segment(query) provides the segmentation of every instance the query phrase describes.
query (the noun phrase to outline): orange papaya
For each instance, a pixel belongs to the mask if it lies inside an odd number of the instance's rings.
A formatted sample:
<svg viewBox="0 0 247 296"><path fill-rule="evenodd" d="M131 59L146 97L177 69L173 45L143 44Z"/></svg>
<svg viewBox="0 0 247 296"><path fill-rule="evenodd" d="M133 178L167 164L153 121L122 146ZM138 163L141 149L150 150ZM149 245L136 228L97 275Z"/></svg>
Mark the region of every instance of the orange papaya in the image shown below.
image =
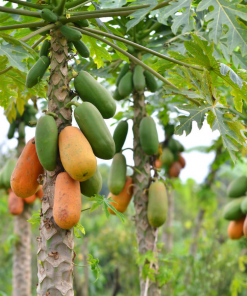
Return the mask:
<svg viewBox="0 0 247 296"><path fill-rule="evenodd" d="M243 232L244 226L245 217L241 219L236 221L230 221L228 228L228 234L229 238L234 240L235 239L239 239L243 236Z"/></svg>
<svg viewBox="0 0 247 296"><path fill-rule="evenodd" d="M30 204L31 204L35 201L36 197L35 193L34 195L31 196L23 199L25 203Z"/></svg>
<svg viewBox="0 0 247 296"><path fill-rule="evenodd" d="M41 184L40 188L36 193L36 197L40 199L41 200L43 196L43 191L42 186Z"/></svg>
<svg viewBox="0 0 247 296"><path fill-rule="evenodd" d="M154 167L159 169L160 168L162 167L162 163L160 159L156 159L154 165Z"/></svg>
<svg viewBox="0 0 247 296"><path fill-rule="evenodd" d="M175 162L170 166L169 171L170 178L171 177L178 177L182 168L181 164L179 163L181 162Z"/></svg>
<svg viewBox="0 0 247 296"><path fill-rule="evenodd" d="M19 215L23 212L24 208L24 203L23 199L19 197L12 191L10 191L8 199L8 204L9 212L13 215Z"/></svg>
<svg viewBox="0 0 247 296"><path fill-rule="evenodd" d="M180 163L182 168L184 168L186 164L184 157L179 153L179 158L178 162Z"/></svg>

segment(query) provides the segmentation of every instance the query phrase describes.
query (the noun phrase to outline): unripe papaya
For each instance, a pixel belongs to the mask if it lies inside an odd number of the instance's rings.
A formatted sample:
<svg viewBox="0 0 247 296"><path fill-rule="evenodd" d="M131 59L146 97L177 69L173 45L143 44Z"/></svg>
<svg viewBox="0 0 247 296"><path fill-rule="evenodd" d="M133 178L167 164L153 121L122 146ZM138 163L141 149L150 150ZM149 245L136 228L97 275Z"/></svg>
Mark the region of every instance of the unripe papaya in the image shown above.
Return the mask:
<svg viewBox="0 0 247 296"><path fill-rule="evenodd" d="M165 134L166 138L169 138L173 136L174 134L175 129L174 124L167 124L165 127Z"/></svg>
<svg viewBox="0 0 247 296"><path fill-rule="evenodd" d="M244 217L245 215L241 210L241 204L244 198L236 198L236 199L228 203L224 208L224 210L223 215L224 219L232 221L238 220Z"/></svg>
<svg viewBox="0 0 247 296"><path fill-rule="evenodd" d="M33 105L27 104L25 106L25 111L23 112L26 112L31 115L36 115L38 111L37 111Z"/></svg>
<svg viewBox="0 0 247 296"><path fill-rule="evenodd" d="M80 40L78 41L73 41L73 43L77 51L82 57L87 58L90 56L90 52L87 46Z"/></svg>
<svg viewBox="0 0 247 296"><path fill-rule="evenodd" d="M181 163L177 161L175 162L170 166L169 171L169 176L172 177L178 177L182 168L181 164L179 164Z"/></svg>
<svg viewBox="0 0 247 296"><path fill-rule="evenodd" d="M20 139L24 139L25 137L25 122L21 121L19 124L18 129L18 134Z"/></svg>
<svg viewBox="0 0 247 296"><path fill-rule="evenodd" d="M90 197L94 196L94 195L99 193L102 188L102 177L98 168L97 169L95 173L92 177L87 180L83 182L80 182L80 186L81 192L82 194L88 197Z"/></svg>
<svg viewBox="0 0 247 296"><path fill-rule="evenodd" d="M186 164L184 157L179 153L179 160L178 160L181 165L182 168L184 168Z"/></svg>
<svg viewBox="0 0 247 296"><path fill-rule="evenodd" d="M69 41L79 41L81 39L82 35L79 31L69 27L65 25L64 25L60 27L60 31L63 36Z"/></svg>
<svg viewBox="0 0 247 296"><path fill-rule="evenodd" d="M40 188L36 193L36 197L40 199L41 200L43 196L43 191L42 186L41 184Z"/></svg>
<svg viewBox="0 0 247 296"><path fill-rule="evenodd" d="M50 62L49 58L45 56L43 56L39 58L39 59L33 66L29 71L26 78L26 86L27 88L31 88L37 84L39 82L40 82L46 71L49 66Z"/></svg>
<svg viewBox="0 0 247 296"><path fill-rule="evenodd" d="M133 75L130 71L122 77L119 83L118 88L119 94L124 98L128 96L132 93L133 89Z"/></svg>
<svg viewBox="0 0 247 296"><path fill-rule="evenodd" d="M8 133L7 135L8 139L12 139L14 136L14 135L16 128L16 121L14 121L10 124L9 128Z"/></svg>
<svg viewBox="0 0 247 296"><path fill-rule="evenodd" d="M48 40L44 40L44 41L41 47L39 54L40 57L44 56L48 57L50 49L50 42Z"/></svg>
<svg viewBox="0 0 247 296"><path fill-rule="evenodd" d="M92 177L95 173L97 168L97 161L92 149L88 141L81 131L77 127L67 126L61 132L59 136L59 149L60 153L61 161L64 167L67 172L74 180L82 182L87 180Z"/></svg>
<svg viewBox="0 0 247 296"><path fill-rule="evenodd" d="M48 22L56 22L57 20L57 15L52 12L51 10L47 9L43 9L41 12L41 18Z"/></svg>
<svg viewBox="0 0 247 296"><path fill-rule="evenodd" d="M115 113L116 109L116 104L114 100L108 91L100 84L88 73L84 71L81 71L74 81L74 85L77 92L83 101L92 103L99 111L103 117L105 119L113 117Z"/></svg>
<svg viewBox="0 0 247 296"><path fill-rule="evenodd" d="M43 168L39 161L36 151L35 142L35 138L28 141L21 154L18 160L15 168L11 176L11 187L15 194L20 197L24 198L29 197L37 192L39 188L39 184L37 180L39 176L44 173Z"/></svg>
<svg viewBox="0 0 247 296"><path fill-rule="evenodd" d="M117 126L115 130L114 129L113 138L115 143L116 153L119 153L121 150L125 142L127 136L128 130L128 125L127 121L120 121Z"/></svg>
<svg viewBox="0 0 247 296"><path fill-rule="evenodd" d="M36 128L35 137L37 155L41 164L46 170L51 171L55 170L56 166L57 157L58 141L58 131L57 126L55 120L52 116L46 115L39 118Z"/></svg>
<svg viewBox="0 0 247 296"><path fill-rule="evenodd" d="M108 185L109 189L112 194L117 195L122 191L125 185L126 175L126 160L124 155L120 153L117 153L113 158L113 160L110 168L108 180Z"/></svg>
<svg viewBox="0 0 247 296"><path fill-rule="evenodd" d="M11 158L13 159L9 159L6 163L3 169L2 177L3 179L3 183L5 188L8 189L11 187L10 184L10 182L11 176L15 168L17 160L16 162L16 159Z"/></svg>
<svg viewBox="0 0 247 296"><path fill-rule="evenodd" d="M103 159L110 159L114 156L115 152L115 144L113 139L107 126L106 125L102 116L96 107L92 103L86 102L80 105L75 109L74 114L76 121L85 137L86 137L90 144L96 157Z"/></svg>
<svg viewBox="0 0 247 296"><path fill-rule="evenodd" d="M158 135L155 122L154 121L152 117L144 117L141 121L139 130L141 146L142 146L142 150L148 155L153 155L157 153L159 148L159 144Z"/></svg>
<svg viewBox="0 0 247 296"><path fill-rule="evenodd" d="M166 222L168 204L167 199L167 194L165 185L161 182L160 181L156 181L150 185L148 192L148 205L147 214L148 220L151 226L156 227L156 228L161 226Z"/></svg>
<svg viewBox="0 0 247 296"><path fill-rule="evenodd" d="M113 94L113 98L118 101L122 100L125 98L121 96L120 96L118 88L116 88Z"/></svg>
<svg viewBox="0 0 247 296"><path fill-rule="evenodd" d="M24 112L23 117L23 121L27 127L28 125L29 127L29 123L31 120L33 115L29 114L28 112ZM35 119L36 121L36 116Z"/></svg>
<svg viewBox="0 0 247 296"><path fill-rule="evenodd" d="M31 204L35 201L36 197L35 193L34 195L31 196L23 199L25 203L30 204Z"/></svg>
<svg viewBox="0 0 247 296"><path fill-rule="evenodd" d="M146 85L149 91L152 92L156 92L158 88L157 82L156 81L154 77L149 71L145 70L144 73L144 75L146 79Z"/></svg>
<svg viewBox="0 0 247 296"><path fill-rule="evenodd" d="M88 27L89 25L89 23L87 19L83 19L83 20L76 21L75 23L81 27Z"/></svg>
<svg viewBox="0 0 247 296"><path fill-rule="evenodd" d="M229 238L234 240L239 239L243 236L243 232L244 226L245 217L244 217L239 220L235 221L231 221L229 224L228 229L228 234Z"/></svg>
<svg viewBox="0 0 247 296"><path fill-rule="evenodd" d="M136 65L138 66L135 66L133 77L133 81L134 89L138 91L144 91L146 85L144 73L143 75L143 69L140 65Z"/></svg>
<svg viewBox="0 0 247 296"><path fill-rule="evenodd" d="M230 183L228 187L227 192L228 197L235 198L243 196L246 193L247 189L247 178L246 176L242 176L237 178Z"/></svg>
<svg viewBox="0 0 247 296"><path fill-rule="evenodd" d="M12 191L10 191L8 199L8 204L9 212L13 215L19 215L23 212L24 208L24 203L23 199L19 197Z"/></svg>
<svg viewBox="0 0 247 296"><path fill-rule="evenodd" d="M173 153L182 152L181 150L183 150L182 147L182 146L178 141L173 138L170 138L168 142L168 147Z"/></svg>
<svg viewBox="0 0 247 296"><path fill-rule="evenodd" d="M122 191L117 195L115 195L110 192L108 196L108 198L112 198L111 199L116 202L110 202L110 203L118 212L123 213L125 212L132 198L133 194L133 187L131 186L133 182L132 178L128 176L126 178L125 185ZM112 215L116 215L112 209L108 208L108 210Z"/></svg>
<svg viewBox="0 0 247 296"><path fill-rule="evenodd" d="M245 197L242 202L241 205L241 211L245 214L247 215L247 197Z"/></svg>
<svg viewBox="0 0 247 296"><path fill-rule="evenodd" d="M127 63L128 64L124 64L121 69L119 74L116 80L116 85L118 86L120 82L120 81L125 74L127 74L127 73L129 70L129 64Z"/></svg>
<svg viewBox="0 0 247 296"><path fill-rule="evenodd" d="M168 148L164 148L162 152L161 160L162 164L170 166L174 161L174 156L170 149Z"/></svg>
<svg viewBox="0 0 247 296"><path fill-rule="evenodd" d="M53 216L56 223L60 228L65 229L69 229L76 225L80 221L81 207L81 200L80 183L71 178L67 172L63 172L58 174L55 185L54 205L53 210Z"/></svg>

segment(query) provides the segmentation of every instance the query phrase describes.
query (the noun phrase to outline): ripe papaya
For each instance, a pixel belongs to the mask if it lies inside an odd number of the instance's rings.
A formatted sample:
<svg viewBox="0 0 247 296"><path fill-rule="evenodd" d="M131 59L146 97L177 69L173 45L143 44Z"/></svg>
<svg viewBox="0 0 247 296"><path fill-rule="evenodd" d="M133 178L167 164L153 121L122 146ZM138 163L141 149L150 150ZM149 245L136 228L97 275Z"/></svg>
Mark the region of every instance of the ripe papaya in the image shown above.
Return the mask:
<svg viewBox="0 0 247 296"><path fill-rule="evenodd" d="M170 149L168 148L164 148L162 152L161 160L162 164L170 166L174 161L174 156Z"/></svg>
<svg viewBox="0 0 247 296"><path fill-rule="evenodd" d="M178 177L182 168L181 164L179 164L181 163L177 161L175 162L170 166L169 171L169 176L172 177Z"/></svg>
<svg viewBox="0 0 247 296"><path fill-rule="evenodd" d="M109 189L112 194L117 195L122 191L125 185L126 175L126 160L124 155L120 153L117 153L113 158L113 160L110 168L108 180L108 185Z"/></svg>
<svg viewBox="0 0 247 296"><path fill-rule="evenodd" d="M179 153L179 160L178 160L181 165L182 168L184 168L186 164L184 157Z"/></svg>
<svg viewBox="0 0 247 296"><path fill-rule="evenodd" d="M81 27L88 27L89 25L89 23L87 19L83 19L83 20L76 21L75 23Z"/></svg>
<svg viewBox="0 0 247 296"><path fill-rule="evenodd" d="M133 89L133 75L130 71L126 73L121 79L118 86L118 90L121 97L122 96L124 98L128 96L132 93Z"/></svg>
<svg viewBox="0 0 247 296"><path fill-rule="evenodd" d="M44 75L46 71L49 66L50 62L49 58L45 56L43 56L39 58L39 59L33 66L29 71L26 78L26 86L27 88L31 88L37 84L39 82L40 82Z"/></svg>
<svg viewBox="0 0 247 296"><path fill-rule="evenodd" d="M19 124L18 129L18 134L20 139L24 139L25 137L25 122L21 121Z"/></svg>
<svg viewBox="0 0 247 296"><path fill-rule="evenodd" d="M57 157L58 143L58 131L57 126L55 120L52 116L46 115L39 118L36 128L35 135L36 149L39 160L41 164L46 170L51 171L55 170L56 166Z"/></svg>
<svg viewBox="0 0 247 296"><path fill-rule="evenodd" d="M115 130L114 129L113 138L115 143L116 153L119 153L121 150L125 142L127 136L128 130L128 125L127 121L120 121L117 126Z"/></svg>
<svg viewBox="0 0 247 296"><path fill-rule="evenodd" d="M123 65L118 76L116 80L116 85L118 86L120 82L120 81L125 74L127 74L127 73L129 70L129 64L127 63Z"/></svg>
<svg viewBox="0 0 247 296"><path fill-rule="evenodd" d="M161 226L165 223L167 216L167 211L168 205L167 198L167 194L165 185L161 182L160 181L156 181L150 185L148 192L148 203L147 214L148 220L151 226L156 227L156 228Z"/></svg>
<svg viewBox="0 0 247 296"><path fill-rule="evenodd" d="M21 154L18 160L14 170L11 176L11 187L15 194L20 197L24 198L29 197L37 192L39 188L39 184L37 180L39 176L44 173L43 168L39 161L36 151L35 142L35 138L28 141Z"/></svg>
<svg viewBox="0 0 247 296"><path fill-rule="evenodd" d="M144 73L143 75L143 69L140 65L136 65L138 66L135 66L133 77L133 81L134 89L138 91L144 91L146 85Z"/></svg>
<svg viewBox="0 0 247 296"><path fill-rule="evenodd" d="M9 128L8 133L7 135L8 139L12 139L14 136L14 135L16 128L16 121L14 121L10 124Z"/></svg>
<svg viewBox="0 0 247 296"><path fill-rule="evenodd" d="M227 192L228 197L235 198L243 196L246 193L247 189L247 178L246 176L242 176L237 178L230 183L228 187Z"/></svg>
<svg viewBox="0 0 247 296"><path fill-rule="evenodd" d="M118 88L116 88L113 94L113 98L118 101L122 100L125 98L121 96L120 96Z"/></svg>
<svg viewBox="0 0 247 296"><path fill-rule="evenodd" d="M115 195L110 192L108 196L108 198L112 198L111 199L116 202L110 202L110 203L118 212L123 213L125 212L132 198L133 194L133 187L131 186L133 182L132 178L128 176L127 176L123 190L117 195ZM109 214L116 215L113 210L108 207L108 211L111 213Z"/></svg>
<svg viewBox="0 0 247 296"><path fill-rule="evenodd" d="M41 47L39 54L40 57L44 56L48 57L50 49L50 43L47 39L45 40L44 41Z"/></svg>
<svg viewBox="0 0 247 296"><path fill-rule="evenodd" d="M245 237L247 237L247 218L245 217L243 228L243 232Z"/></svg>
<svg viewBox="0 0 247 296"><path fill-rule="evenodd" d="M145 75L147 89L151 92L156 92L158 88L157 82L156 81L154 77L149 71L145 70L144 73L144 77Z"/></svg>
<svg viewBox="0 0 247 296"><path fill-rule="evenodd" d="M28 204L32 204L35 200L36 199L36 195L35 194L31 196L26 198L23 198L24 202Z"/></svg>
<svg viewBox="0 0 247 296"><path fill-rule="evenodd" d="M57 20L57 15L55 14L50 10L45 8L46 9L41 10L41 18L48 22L56 22Z"/></svg>
<svg viewBox="0 0 247 296"><path fill-rule="evenodd" d="M88 197L90 197L94 196L94 195L99 193L102 188L102 177L98 168L97 169L95 173L92 177L87 180L83 182L80 182L80 186L81 192L82 194Z"/></svg>
<svg viewBox="0 0 247 296"><path fill-rule="evenodd" d="M90 52L87 46L80 40L78 41L73 41L73 45L74 45L76 49L79 54L80 55L85 58L88 58L90 56Z"/></svg>
<svg viewBox="0 0 247 296"><path fill-rule="evenodd" d="M239 220L235 221L231 221L229 224L228 229L228 234L229 238L234 240L239 239L243 236L243 232L244 226L245 217L244 217Z"/></svg>
<svg viewBox="0 0 247 296"><path fill-rule="evenodd" d="M77 127L67 126L61 132L59 136L59 149L60 153L61 161L65 169L70 176L75 180L80 182L85 181L90 178L95 174L97 167L97 161L92 149L88 141L81 131Z"/></svg>
<svg viewBox="0 0 247 296"><path fill-rule="evenodd" d="M92 103L99 111L103 117L103 118L107 119L113 117L115 113L116 109L116 104L114 100L108 91L100 84L88 73L84 71L81 71L74 81L74 85L77 92L83 101Z"/></svg>
<svg viewBox="0 0 247 296"><path fill-rule="evenodd" d="M60 27L60 31L63 36L69 41L79 41L81 39L82 35L79 31L69 27L65 25L64 25Z"/></svg>
<svg viewBox="0 0 247 296"><path fill-rule="evenodd" d="M40 199L41 200L43 196L43 191L42 186L41 184L40 188L36 193L36 197Z"/></svg>
<svg viewBox="0 0 247 296"><path fill-rule="evenodd" d="M228 203L224 208L223 215L224 219L232 221L241 219L241 218L246 215L241 211L241 204L244 198L236 198L236 199Z"/></svg>
<svg viewBox="0 0 247 296"><path fill-rule="evenodd" d="M160 168L162 167L162 161L158 159L156 159L154 165L154 167L159 169Z"/></svg>
<svg viewBox="0 0 247 296"><path fill-rule="evenodd" d="M11 176L15 168L17 160L15 159L11 158L13 159L9 159L6 163L3 169L2 177L3 179L4 188L8 189L12 186L10 186L10 182Z"/></svg>
<svg viewBox="0 0 247 296"><path fill-rule="evenodd" d="M8 199L8 204L9 212L13 215L19 215L23 212L24 208L24 203L23 199L19 197L12 191L10 191Z"/></svg>
<svg viewBox="0 0 247 296"><path fill-rule="evenodd" d="M80 221L81 207L81 200L80 183L71 178L67 172L63 172L58 174L55 185L54 203L53 212L53 216L56 223L60 228L65 229L69 229L76 225Z"/></svg>
<svg viewBox="0 0 247 296"><path fill-rule="evenodd" d="M153 155L157 153L159 148L159 144L158 135L155 122L154 121L152 117L144 117L141 121L139 130L140 138L140 144L141 142L142 150L148 155Z"/></svg>

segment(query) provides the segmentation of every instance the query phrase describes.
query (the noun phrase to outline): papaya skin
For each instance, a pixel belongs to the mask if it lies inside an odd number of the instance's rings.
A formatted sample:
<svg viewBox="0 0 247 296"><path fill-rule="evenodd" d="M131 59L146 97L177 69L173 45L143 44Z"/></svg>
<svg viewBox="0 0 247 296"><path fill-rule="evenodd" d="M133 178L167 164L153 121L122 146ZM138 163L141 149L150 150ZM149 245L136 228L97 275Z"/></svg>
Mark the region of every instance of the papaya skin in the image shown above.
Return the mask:
<svg viewBox="0 0 247 296"><path fill-rule="evenodd" d="M24 208L24 203L23 199L19 197L12 191L9 192L8 202L8 206L10 214L15 215L19 215L23 212Z"/></svg>
<svg viewBox="0 0 247 296"><path fill-rule="evenodd" d="M159 169L160 168L162 167L162 163L160 159L156 159L154 165L154 167Z"/></svg>
<svg viewBox="0 0 247 296"><path fill-rule="evenodd" d="M80 219L81 209L81 200L80 183L72 179L67 172L63 172L58 175L56 180L55 187L54 203L53 212L53 216L56 223L60 228L65 229L69 229L78 223Z"/></svg>
<svg viewBox="0 0 247 296"><path fill-rule="evenodd" d="M34 195L31 196L23 199L25 203L30 204L31 204L35 201L36 197L35 193Z"/></svg>
<svg viewBox="0 0 247 296"><path fill-rule="evenodd" d="M119 212L124 213L126 210L132 198L133 194L133 186L131 186L133 183L133 181L131 177L127 176L124 188L118 195L114 195L111 193L109 193L108 198L110 198L116 202L110 202L111 205ZM109 208L108 209L109 213L113 215L117 215Z"/></svg>
<svg viewBox="0 0 247 296"><path fill-rule="evenodd" d="M30 197L38 191L40 185L37 180L40 174L44 174L44 170L42 166L39 161L36 151L35 142L35 138L28 141L20 156L18 160L15 168L11 176L11 187L14 193L18 196L22 198Z"/></svg>
<svg viewBox="0 0 247 296"><path fill-rule="evenodd" d="M179 158L178 162L180 163L182 168L184 168L186 164L186 162L183 156L179 153Z"/></svg>
<svg viewBox="0 0 247 296"><path fill-rule="evenodd" d="M228 234L229 238L234 240L239 239L243 236L244 223L246 219L245 218L245 217L241 219L236 221L230 221L228 228Z"/></svg>
<svg viewBox="0 0 247 296"><path fill-rule="evenodd" d="M74 180L82 182L87 180L93 176L96 171L97 167L97 161L92 149L88 141L81 131L77 127L67 126L61 132L59 136L59 149L60 153L61 161L66 171Z"/></svg>
<svg viewBox="0 0 247 296"><path fill-rule="evenodd" d="M178 177L182 168L181 164L179 163L181 162L175 162L170 166L169 171L169 175L172 177L176 177L174 178Z"/></svg>

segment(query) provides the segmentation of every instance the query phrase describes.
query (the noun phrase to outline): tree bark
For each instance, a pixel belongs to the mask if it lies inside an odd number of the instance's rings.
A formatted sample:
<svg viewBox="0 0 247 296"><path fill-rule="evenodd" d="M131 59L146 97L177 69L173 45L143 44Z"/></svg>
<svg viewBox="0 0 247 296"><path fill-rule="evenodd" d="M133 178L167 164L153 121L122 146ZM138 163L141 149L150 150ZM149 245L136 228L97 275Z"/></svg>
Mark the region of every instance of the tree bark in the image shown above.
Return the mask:
<svg viewBox="0 0 247 296"><path fill-rule="evenodd" d="M134 103L134 116L133 123L134 145L134 160L135 166L141 173L134 171L133 179L134 183L134 200L135 208L136 212L135 221L137 232L137 237L138 249L140 254L144 254L148 251L151 250L156 253L157 251L156 247L157 241L158 229L156 229L150 225L147 216L147 211L148 199L147 190L149 186L150 176L150 168L149 157L142 150L140 142L139 129L140 123L142 119L146 114L145 98L143 93L137 92L134 91L133 95ZM148 294L146 294L147 288L146 282L142 276L142 270L143 266L139 266L140 290L140 295L142 296L146 295L155 296L160 296L160 290L157 282L149 282ZM158 271L158 264L152 264L152 268Z"/></svg>
<svg viewBox="0 0 247 296"><path fill-rule="evenodd" d="M56 170L52 172L45 171L43 185L44 196L42 202L42 208L40 230L40 237L37 238L38 242L38 280L37 295L40 296L74 296L73 285L73 251L74 245L73 232L73 228L69 230L64 230L58 227L54 221L53 216L53 210L55 183L57 175L64 170L58 156ZM48 111L55 112L58 116L56 122L58 129L59 134L62 129L71 124L71 109L66 109L64 105L70 101L70 96L68 72L68 50L67 41L58 30L51 31L51 70L49 82L48 93L49 102L48 103Z"/></svg>
<svg viewBox="0 0 247 296"><path fill-rule="evenodd" d="M173 247L173 232L172 230L174 218L174 192L172 189L168 194L168 209L167 218L166 222L164 226L164 230L162 236L162 241L166 250L167 253L169 253L172 251Z"/></svg>

